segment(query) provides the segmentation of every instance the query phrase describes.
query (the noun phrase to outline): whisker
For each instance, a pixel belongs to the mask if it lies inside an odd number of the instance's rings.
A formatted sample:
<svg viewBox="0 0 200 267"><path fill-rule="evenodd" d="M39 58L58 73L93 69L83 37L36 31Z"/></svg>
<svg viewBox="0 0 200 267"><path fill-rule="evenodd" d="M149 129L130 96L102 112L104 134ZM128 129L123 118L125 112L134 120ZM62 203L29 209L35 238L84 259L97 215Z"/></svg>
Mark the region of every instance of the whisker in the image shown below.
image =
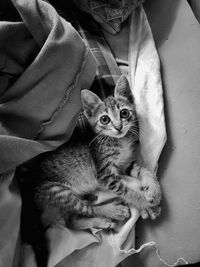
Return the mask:
<svg viewBox="0 0 200 267"><path fill-rule="evenodd" d="M130 131L130 132L137 136L138 138L139 136L139 135L137 131L131 130Z"/></svg>
<svg viewBox="0 0 200 267"><path fill-rule="evenodd" d="M139 130L137 131L142 132L146 132L146 122L140 118L136 117L138 118L136 118L131 122L134 124L138 124L136 125L131 126L134 128L139 128Z"/></svg>
<svg viewBox="0 0 200 267"><path fill-rule="evenodd" d="M105 135L102 139L100 146L100 151L103 145L104 142L105 144L107 137Z"/></svg>
<svg viewBox="0 0 200 267"><path fill-rule="evenodd" d="M103 135L100 141L100 143L98 151L99 153L101 150L101 148L104 142L106 142L107 136L105 136Z"/></svg>
<svg viewBox="0 0 200 267"><path fill-rule="evenodd" d="M138 118L134 118L132 121L133 123L138 122L139 122L139 119Z"/></svg>
<svg viewBox="0 0 200 267"><path fill-rule="evenodd" d="M134 135L139 138L139 134L138 131L137 131L133 129L128 129L130 130L128 131Z"/></svg>
<svg viewBox="0 0 200 267"><path fill-rule="evenodd" d="M90 147L91 145L94 141L100 137L101 138L102 137L101 133L99 134L92 139L89 144Z"/></svg>

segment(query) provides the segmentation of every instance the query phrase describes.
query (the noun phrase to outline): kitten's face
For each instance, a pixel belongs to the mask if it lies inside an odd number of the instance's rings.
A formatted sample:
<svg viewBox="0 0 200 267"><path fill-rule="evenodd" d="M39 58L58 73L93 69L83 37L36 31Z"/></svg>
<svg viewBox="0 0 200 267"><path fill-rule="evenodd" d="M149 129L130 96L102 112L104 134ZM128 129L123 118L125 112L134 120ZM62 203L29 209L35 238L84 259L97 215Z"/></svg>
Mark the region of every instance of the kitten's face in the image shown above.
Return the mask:
<svg viewBox="0 0 200 267"><path fill-rule="evenodd" d="M95 111L92 116L88 118L89 122L91 125L93 129L97 134L101 134L112 137L119 138L124 137L128 132L134 126L136 118L135 115L135 111L133 107L128 102L123 100L124 99L116 99L112 97L108 97L104 102L102 102L97 106Z"/></svg>
<svg viewBox="0 0 200 267"><path fill-rule="evenodd" d="M137 128L135 107L132 94L127 80L125 76L122 76L119 80L116 86L114 96L109 97L102 102L99 97L93 93L87 90L82 90L82 100L85 114L93 130L97 134L101 134L107 136L118 138L122 138L129 132L137 132Z"/></svg>

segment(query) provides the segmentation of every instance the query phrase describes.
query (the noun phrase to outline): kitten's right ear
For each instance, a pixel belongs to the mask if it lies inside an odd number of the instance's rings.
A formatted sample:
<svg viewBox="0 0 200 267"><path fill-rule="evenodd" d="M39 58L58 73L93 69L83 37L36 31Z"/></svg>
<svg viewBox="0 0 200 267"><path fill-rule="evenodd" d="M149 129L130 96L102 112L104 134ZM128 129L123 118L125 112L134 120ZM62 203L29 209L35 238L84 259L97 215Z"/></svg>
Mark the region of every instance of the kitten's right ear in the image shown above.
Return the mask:
<svg viewBox="0 0 200 267"><path fill-rule="evenodd" d="M82 103L85 113L86 116L90 116L92 115L92 111L102 102L100 98L94 93L86 89L83 89L81 92L81 97Z"/></svg>
<svg viewBox="0 0 200 267"><path fill-rule="evenodd" d="M128 80L125 75L121 75L121 76L117 82L117 85L116 83L114 94L115 98L123 97L124 98L129 99L127 100L131 103L134 103L134 100Z"/></svg>

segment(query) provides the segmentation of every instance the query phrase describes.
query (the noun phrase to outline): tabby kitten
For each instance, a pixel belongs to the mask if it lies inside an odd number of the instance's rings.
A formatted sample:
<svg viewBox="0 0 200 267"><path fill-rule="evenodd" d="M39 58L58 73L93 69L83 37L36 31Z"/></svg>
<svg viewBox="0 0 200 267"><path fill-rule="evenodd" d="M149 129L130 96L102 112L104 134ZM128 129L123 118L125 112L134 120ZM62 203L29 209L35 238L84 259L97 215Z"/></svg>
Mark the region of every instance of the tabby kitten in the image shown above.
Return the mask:
<svg viewBox="0 0 200 267"><path fill-rule="evenodd" d="M35 200L41 209L45 209L48 207L57 209L62 217L69 226L82 229L92 227L105 229L110 228L114 228L116 221L123 221L130 216L128 205L133 205L140 210L143 217L147 217L156 218L159 212L158 205L160 201L160 188L158 183L153 174L144 168L134 165L132 172L136 177L140 177L140 180L132 177L135 181L135 188L129 188L126 184L127 170L132 167L136 154L136 143L138 139L137 122L134 101L128 82L125 76L121 76L115 88L114 95L107 98L103 101L95 94L88 90L82 90L81 94L84 113L87 118L90 125L95 134L95 138L89 143L82 141L75 143L66 143L53 152L49 152L43 155L37 170L36 189ZM98 190L108 191L113 193L118 197L117 200L99 205L94 205L95 195Z"/></svg>

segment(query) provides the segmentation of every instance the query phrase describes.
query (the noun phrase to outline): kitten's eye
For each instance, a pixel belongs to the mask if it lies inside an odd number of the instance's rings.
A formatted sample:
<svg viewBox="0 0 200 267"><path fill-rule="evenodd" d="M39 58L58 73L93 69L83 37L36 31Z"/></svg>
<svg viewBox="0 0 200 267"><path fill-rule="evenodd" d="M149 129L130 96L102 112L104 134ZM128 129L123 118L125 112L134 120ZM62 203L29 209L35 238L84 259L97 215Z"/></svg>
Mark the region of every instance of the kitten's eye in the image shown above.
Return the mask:
<svg viewBox="0 0 200 267"><path fill-rule="evenodd" d="M130 113L128 109L122 109L120 112L120 117L123 118L127 119L130 115Z"/></svg>
<svg viewBox="0 0 200 267"><path fill-rule="evenodd" d="M110 119L107 115L103 115L100 119L101 124L106 125L110 122Z"/></svg>

